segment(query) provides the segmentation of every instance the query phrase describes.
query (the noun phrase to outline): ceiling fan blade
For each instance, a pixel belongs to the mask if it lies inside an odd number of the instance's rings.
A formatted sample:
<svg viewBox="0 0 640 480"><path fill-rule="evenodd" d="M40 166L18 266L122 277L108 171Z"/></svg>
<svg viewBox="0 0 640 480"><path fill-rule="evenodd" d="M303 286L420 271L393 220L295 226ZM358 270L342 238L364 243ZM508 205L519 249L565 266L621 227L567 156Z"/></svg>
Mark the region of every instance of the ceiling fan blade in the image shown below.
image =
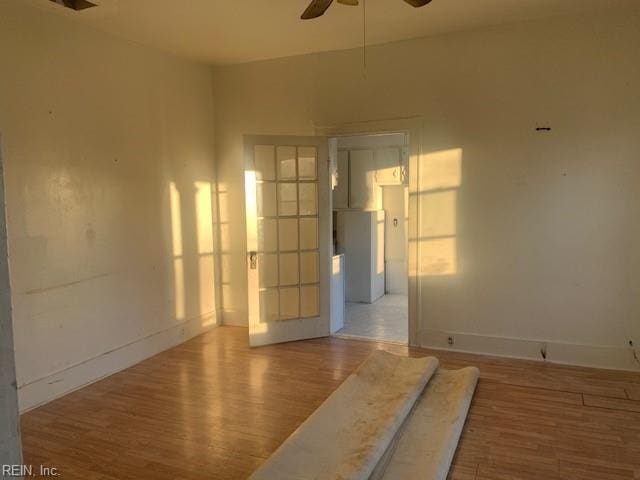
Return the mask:
<svg viewBox="0 0 640 480"><path fill-rule="evenodd" d="M405 0L405 2L416 8L424 6L431 2L431 0Z"/></svg>
<svg viewBox="0 0 640 480"><path fill-rule="evenodd" d="M93 3L86 0L75 0L74 5L74 10L82 10L96 6L97 5Z"/></svg>
<svg viewBox="0 0 640 480"><path fill-rule="evenodd" d="M333 0L312 0L309 5L303 13L301 17L303 19L311 19L319 17L323 15L329 7L332 4Z"/></svg>
<svg viewBox="0 0 640 480"><path fill-rule="evenodd" d="M97 5L87 0L49 0L63 6L77 11L82 10L96 6Z"/></svg>
<svg viewBox="0 0 640 480"><path fill-rule="evenodd" d="M339 3L350 6L358 6L359 4L359 0L337 0L338 2Z"/></svg>

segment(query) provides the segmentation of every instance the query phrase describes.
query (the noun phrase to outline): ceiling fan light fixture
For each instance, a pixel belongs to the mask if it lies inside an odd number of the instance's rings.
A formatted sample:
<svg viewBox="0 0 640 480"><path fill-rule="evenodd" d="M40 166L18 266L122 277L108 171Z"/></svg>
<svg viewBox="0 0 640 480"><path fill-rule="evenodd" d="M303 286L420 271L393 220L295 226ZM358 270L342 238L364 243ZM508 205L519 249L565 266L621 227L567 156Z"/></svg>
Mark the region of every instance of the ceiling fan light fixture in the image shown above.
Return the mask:
<svg viewBox="0 0 640 480"><path fill-rule="evenodd" d="M405 2L412 6L416 8L422 7L426 5L432 1L433 0L405 0Z"/></svg>

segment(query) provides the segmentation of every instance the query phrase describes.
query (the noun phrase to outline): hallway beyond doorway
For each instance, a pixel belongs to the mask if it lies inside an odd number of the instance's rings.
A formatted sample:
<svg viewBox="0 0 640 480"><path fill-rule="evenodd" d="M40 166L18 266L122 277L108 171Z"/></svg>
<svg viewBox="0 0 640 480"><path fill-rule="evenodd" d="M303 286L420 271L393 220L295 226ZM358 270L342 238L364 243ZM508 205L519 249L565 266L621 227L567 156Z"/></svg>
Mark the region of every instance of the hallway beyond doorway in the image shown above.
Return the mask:
<svg viewBox="0 0 640 480"><path fill-rule="evenodd" d="M364 337L379 340L404 343L408 343L408 297L404 295L392 294L387 294L371 304L346 302L344 328L339 331L337 335Z"/></svg>

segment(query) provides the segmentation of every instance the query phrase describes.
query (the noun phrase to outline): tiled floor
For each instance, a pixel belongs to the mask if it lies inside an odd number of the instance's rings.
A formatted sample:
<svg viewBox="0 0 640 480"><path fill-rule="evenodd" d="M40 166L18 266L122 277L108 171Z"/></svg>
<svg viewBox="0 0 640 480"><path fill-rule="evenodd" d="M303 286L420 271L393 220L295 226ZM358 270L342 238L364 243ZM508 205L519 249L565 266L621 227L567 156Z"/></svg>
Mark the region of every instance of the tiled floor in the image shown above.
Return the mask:
<svg viewBox="0 0 640 480"><path fill-rule="evenodd" d="M371 338L372 339L406 343L408 339L408 297L403 295L387 294L372 304L352 303L346 303L344 328L338 332L338 335L344 335Z"/></svg>

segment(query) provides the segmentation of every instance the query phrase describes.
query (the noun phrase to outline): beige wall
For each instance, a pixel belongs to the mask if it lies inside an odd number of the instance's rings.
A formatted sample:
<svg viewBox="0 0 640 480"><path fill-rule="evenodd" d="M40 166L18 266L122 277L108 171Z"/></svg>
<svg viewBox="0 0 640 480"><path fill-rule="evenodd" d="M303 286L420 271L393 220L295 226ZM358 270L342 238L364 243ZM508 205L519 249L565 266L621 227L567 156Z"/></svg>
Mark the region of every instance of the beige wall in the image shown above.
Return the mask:
<svg viewBox="0 0 640 480"><path fill-rule="evenodd" d="M211 203L214 178L213 105L210 68L183 61L84 27L62 14L29 8L16 1L0 0L0 131L3 137L11 273L13 286L16 361L21 408L27 408L156 353L215 324L212 226L216 205Z"/></svg>
<svg viewBox="0 0 640 480"><path fill-rule="evenodd" d="M635 246L640 235L638 192L640 176L640 96L636 93L640 78L640 25L638 12L613 12L606 16L548 20L403 42L368 49L366 77L363 73L361 50L303 56L221 68L215 74L217 155L223 199L223 284L224 322L246 324L245 249L241 145L243 134L313 134L318 127L410 116L422 116L421 154L418 162L420 218L418 274L420 287L419 336L423 345L446 347L447 336L454 336L454 348L536 358L546 342L550 360L627 368L636 368L627 341L640 342L640 251ZM534 128L550 125L553 131L539 134Z"/></svg>

